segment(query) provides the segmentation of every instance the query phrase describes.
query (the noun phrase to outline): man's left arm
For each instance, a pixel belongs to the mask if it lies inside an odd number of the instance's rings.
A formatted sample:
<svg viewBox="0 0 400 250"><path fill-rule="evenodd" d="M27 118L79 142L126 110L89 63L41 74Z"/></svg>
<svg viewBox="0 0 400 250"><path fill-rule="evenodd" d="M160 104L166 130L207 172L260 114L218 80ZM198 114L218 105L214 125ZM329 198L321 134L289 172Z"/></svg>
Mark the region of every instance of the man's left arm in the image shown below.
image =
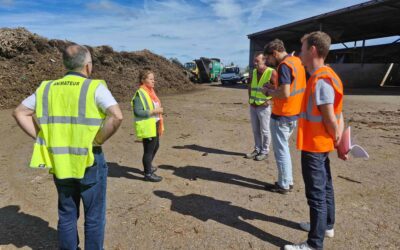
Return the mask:
<svg viewBox="0 0 400 250"><path fill-rule="evenodd" d="M251 93L251 88L252 76L249 77L248 90L248 96L250 99Z"/></svg>
<svg viewBox="0 0 400 250"><path fill-rule="evenodd" d="M273 70L272 73L270 81L270 85L272 85L271 88L273 85L273 89L274 88L276 89L278 86L278 74L276 70Z"/></svg>
<svg viewBox="0 0 400 250"><path fill-rule="evenodd" d="M13 116L17 123L25 133L32 137L35 140L37 136L40 130L40 129L34 118L35 111L29 108L22 104L21 104L13 111Z"/></svg>
<svg viewBox="0 0 400 250"><path fill-rule="evenodd" d="M339 133L339 140L335 143L335 147L337 150L338 157L343 160L347 160L349 158L348 156L348 152L341 152L339 149L339 145L341 142L342 137L344 130L344 120L343 113L340 114L340 115L338 127Z"/></svg>
<svg viewBox="0 0 400 250"><path fill-rule="evenodd" d="M335 93L333 87L328 84L325 80L320 80L317 84L316 88L315 99L317 105L320 112L321 112L322 118L323 123L328 133L334 141L335 148L337 148L341 140L344 128L344 122L343 113L340 114L339 121L335 114L334 109L333 102L334 104ZM338 152L338 156L340 159L347 160L348 156L342 152Z"/></svg>
<svg viewBox="0 0 400 250"><path fill-rule="evenodd" d="M336 116L335 116L333 104L325 104L318 106L318 108L322 114L322 118L324 126L328 133L334 141L336 147L336 143L340 141L341 133L339 125Z"/></svg>

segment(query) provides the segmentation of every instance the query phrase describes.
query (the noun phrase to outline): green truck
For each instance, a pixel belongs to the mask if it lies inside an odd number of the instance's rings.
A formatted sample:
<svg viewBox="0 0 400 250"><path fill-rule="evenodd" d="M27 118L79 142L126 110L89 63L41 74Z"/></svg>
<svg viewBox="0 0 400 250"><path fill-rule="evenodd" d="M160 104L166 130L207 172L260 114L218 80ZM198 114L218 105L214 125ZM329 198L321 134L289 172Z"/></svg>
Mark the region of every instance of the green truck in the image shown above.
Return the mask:
<svg viewBox="0 0 400 250"><path fill-rule="evenodd" d="M220 80L220 77L223 67L219 58L211 58L211 59L203 57L199 58L201 59L195 59L194 61L185 63L184 65L187 70L191 71L192 75L191 80L194 82L202 83L217 82Z"/></svg>

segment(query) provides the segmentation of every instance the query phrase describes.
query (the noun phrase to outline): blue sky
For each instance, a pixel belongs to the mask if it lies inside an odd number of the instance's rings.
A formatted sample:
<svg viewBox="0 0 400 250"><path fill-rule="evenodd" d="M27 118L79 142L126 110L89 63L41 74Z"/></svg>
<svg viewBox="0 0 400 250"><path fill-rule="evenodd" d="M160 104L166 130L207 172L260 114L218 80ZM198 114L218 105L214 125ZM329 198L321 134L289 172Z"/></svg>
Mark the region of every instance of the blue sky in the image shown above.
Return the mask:
<svg viewBox="0 0 400 250"><path fill-rule="evenodd" d="M248 62L249 41L247 35L256 32L341 8L364 2L365 0L262 0L257 1L247 0L202 0L198 1L172 0L159 1L153 0L140 0L134 1L124 0L94 0L80 1L76 0L62 1L38 0L0 0L0 27L25 27L31 31L47 38L65 39L79 43L93 46L102 45L111 45L115 50L133 51L147 49L169 58L174 57L178 58L182 63L201 56L221 58L226 64L233 62L242 66L246 66Z"/></svg>

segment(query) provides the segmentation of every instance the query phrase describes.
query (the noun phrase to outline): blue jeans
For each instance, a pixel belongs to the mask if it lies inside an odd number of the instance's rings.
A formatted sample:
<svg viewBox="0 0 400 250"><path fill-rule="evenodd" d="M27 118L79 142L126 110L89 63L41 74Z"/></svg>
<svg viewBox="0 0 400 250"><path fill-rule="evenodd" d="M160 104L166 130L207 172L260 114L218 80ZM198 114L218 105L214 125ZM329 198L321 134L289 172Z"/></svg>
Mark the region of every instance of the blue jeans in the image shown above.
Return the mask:
<svg viewBox="0 0 400 250"><path fill-rule="evenodd" d="M307 243L312 247L318 249L323 249L323 243L325 235L325 231L333 228L335 221L335 208L334 193L330 166L329 153L314 153L302 151L301 158L303 179L304 179L306 195L310 211L310 230Z"/></svg>
<svg viewBox="0 0 400 250"><path fill-rule="evenodd" d="M59 248L63 250L74 250L78 249L79 241L77 226L77 221L79 217L80 200L82 199L84 208L85 218L85 250L98 250L103 249L105 222L106 200L106 189L108 168L103 154L100 149L97 153L94 150L95 161L92 167L87 168L83 179L54 179L58 194L58 213L59 217L58 226L58 234Z"/></svg>
<svg viewBox="0 0 400 250"><path fill-rule="evenodd" d="M278 171L278 185L282 188L289 189L289 185L293 185L292 164L289 146L289 139L293 131L296 126L296 121L288 122L284 122L271 118L271 129L273 149Z"/></svg>

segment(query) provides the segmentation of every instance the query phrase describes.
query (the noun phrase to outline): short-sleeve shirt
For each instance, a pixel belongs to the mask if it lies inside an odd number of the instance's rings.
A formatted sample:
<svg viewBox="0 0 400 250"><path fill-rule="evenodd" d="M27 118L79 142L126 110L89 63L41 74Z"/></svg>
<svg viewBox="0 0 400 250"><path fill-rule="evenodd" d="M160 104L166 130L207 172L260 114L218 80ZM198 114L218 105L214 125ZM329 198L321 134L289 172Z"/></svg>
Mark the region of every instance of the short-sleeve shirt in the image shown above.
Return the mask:
<svg viewBox="0 0 400 250"><path fill-rule="evenodd" d="M108 88L101 84L99 84L95 91L95 102L98 107L104 112L110 107L117 104L117 102L113 96ZM22 101L22 104L28 108L32 110L35 110L36 106L36 93L33 94ZM68 73L71 74L78 75L83 77L85 76L78 74L80 73Z"/></svg>
<svg viewBox="0 0 400 250"><path fill-rule="evenodd" d="M284 84L291 84L293 81L293 77L291 68L290 68L285 64L281 64L278 69L278 81L279 85Z"/></svg>
<svg viewBox="0 0 400 250"><path fill-rule="evenodd" d="M326 104L334 104L335 94L334 88L332 86L328 81L323 79L319 79L316 84L314 98L315 96L316 105L318 106Z"/></svg>

